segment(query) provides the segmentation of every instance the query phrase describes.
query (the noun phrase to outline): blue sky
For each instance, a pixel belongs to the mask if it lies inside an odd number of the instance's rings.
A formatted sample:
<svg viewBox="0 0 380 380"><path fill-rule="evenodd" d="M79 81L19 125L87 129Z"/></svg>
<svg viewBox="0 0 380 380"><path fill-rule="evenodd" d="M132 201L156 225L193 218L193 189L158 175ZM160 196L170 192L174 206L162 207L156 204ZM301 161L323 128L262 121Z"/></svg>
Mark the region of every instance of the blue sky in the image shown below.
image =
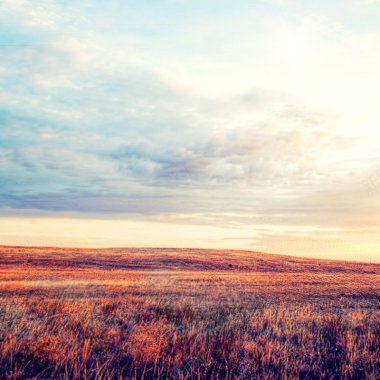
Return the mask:
<svg viewBox="0 0 380 380"><path fill-rule="evenodd" d="M44 242L66 245L156 245L242 248L327 257L379 260L380 170L378 99L380 95L380 26L380 2L359 0L306 2L281 0L253 1L104 1L1 1L0 9L0 237L4 243ZM138 232L147 228L151 233L134 238ZM56 227L46 234L46 225Z"/></svg>

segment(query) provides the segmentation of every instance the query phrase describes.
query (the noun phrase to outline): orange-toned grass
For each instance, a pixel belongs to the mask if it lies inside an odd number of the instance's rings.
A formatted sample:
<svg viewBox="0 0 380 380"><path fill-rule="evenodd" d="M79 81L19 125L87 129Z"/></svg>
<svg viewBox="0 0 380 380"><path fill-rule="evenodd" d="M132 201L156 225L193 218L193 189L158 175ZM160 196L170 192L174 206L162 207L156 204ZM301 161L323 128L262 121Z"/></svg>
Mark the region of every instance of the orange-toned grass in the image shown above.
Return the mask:
<svg viewBox="0 0 380 380"><path fill-rule="evenodd" d="M189 251L181 250L176 253L181 256L175 264L175 250L120 250L115 251L39 249L0 247L0 379L7 379L158 379L364 379L378 379L380 372L380 274L378 265L370 265L306 260L302 271L303 259L287 258L261 254L223 251ZM205 269L199 266L203 260Z"/></svg>

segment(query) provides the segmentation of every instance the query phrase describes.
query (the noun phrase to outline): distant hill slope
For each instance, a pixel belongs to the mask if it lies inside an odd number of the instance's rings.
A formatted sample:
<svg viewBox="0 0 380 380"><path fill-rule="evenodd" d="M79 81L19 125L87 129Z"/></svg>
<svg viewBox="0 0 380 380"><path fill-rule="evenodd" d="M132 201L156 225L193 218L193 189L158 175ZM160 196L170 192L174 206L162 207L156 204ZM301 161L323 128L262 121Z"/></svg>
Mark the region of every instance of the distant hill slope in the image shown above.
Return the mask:
<svg viewBox="0 0 380 380"><path fill-rule="evenodd" d="M280 272L293 272L297 273L306 272L343 273L367 273L380 274L380 264L361 263L340 261L312 259L270 254L249 251L227 250L193 249L158 248L129 248L95 249L57 248L43 247L20 247L0 246L0 267L19 264L35 266L64 267L118 269L153 270L190 270L225 271Z"/></svg>

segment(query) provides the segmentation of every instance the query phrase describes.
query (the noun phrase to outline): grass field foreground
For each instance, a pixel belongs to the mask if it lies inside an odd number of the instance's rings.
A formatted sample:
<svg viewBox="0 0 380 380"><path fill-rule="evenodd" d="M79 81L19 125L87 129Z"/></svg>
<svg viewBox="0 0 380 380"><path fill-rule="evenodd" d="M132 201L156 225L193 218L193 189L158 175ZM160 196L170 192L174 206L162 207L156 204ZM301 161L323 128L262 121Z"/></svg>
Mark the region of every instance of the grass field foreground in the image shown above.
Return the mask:
<svg viewBox="0 0 380 380"><path fill-rule="evenodd" d="M45 248L0 247L0 379L234 379L379 379L380 372L380 265L304 259L242 251L226 251L155 249L86 250Z"/></svg>

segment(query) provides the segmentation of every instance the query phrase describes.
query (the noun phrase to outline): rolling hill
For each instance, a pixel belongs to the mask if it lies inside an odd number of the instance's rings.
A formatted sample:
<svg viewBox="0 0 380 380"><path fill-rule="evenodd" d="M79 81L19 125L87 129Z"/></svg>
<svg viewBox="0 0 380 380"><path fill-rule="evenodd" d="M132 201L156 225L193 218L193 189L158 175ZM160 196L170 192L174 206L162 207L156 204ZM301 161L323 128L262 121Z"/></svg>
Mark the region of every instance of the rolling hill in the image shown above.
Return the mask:
<svg viewBox="0 0 380 380"><path fill-rule="evenodd" d="M300 273L304 272L335 273L380 274L380 264L376 264L303 258L249 251L227 250L160 248L120 248L98 249L59 248L45 247L22 247L0 246L0 266L17 265L60 267L94 268L113 269L154 270L179 270L212 271L265 272L289 272Z"/></svg>

